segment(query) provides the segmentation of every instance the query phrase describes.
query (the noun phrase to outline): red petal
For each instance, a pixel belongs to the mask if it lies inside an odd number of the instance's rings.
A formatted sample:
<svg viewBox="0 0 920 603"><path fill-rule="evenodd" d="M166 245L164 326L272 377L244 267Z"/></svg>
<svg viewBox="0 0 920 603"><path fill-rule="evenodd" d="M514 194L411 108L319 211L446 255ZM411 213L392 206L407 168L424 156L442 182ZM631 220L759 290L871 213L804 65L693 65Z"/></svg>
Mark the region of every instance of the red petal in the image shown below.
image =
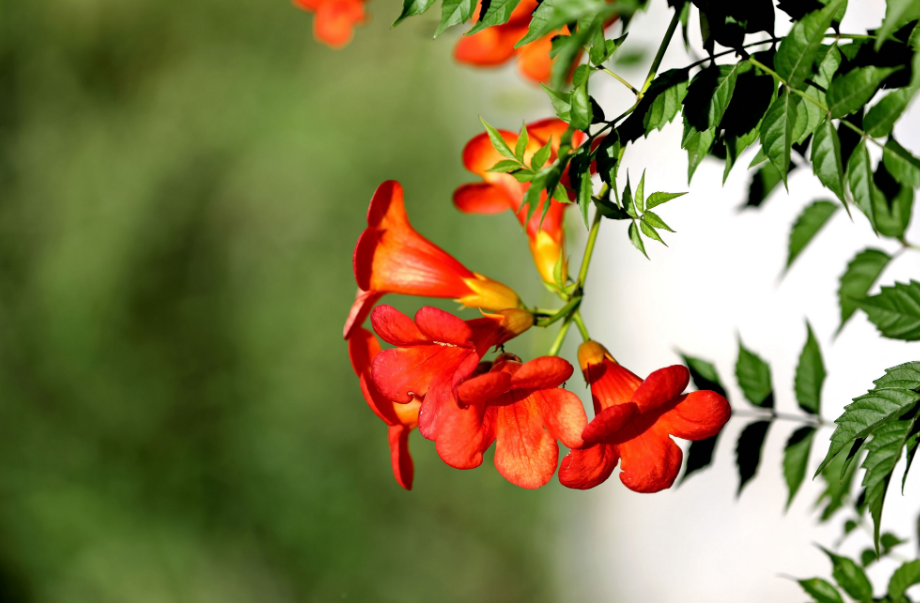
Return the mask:
<svg viewBox="0 0 920 603"><path fill-rule="evenodd" d="M687 368L681 365L675 365L657 370L650 374L632 396L632 400L638 405L641 412L646 413L663 406L678 397L686 388L689 382L689 372Z"/></svg>
<svg viewBox="0 0 920 603"><path fill-rule="evenodd" d="M343 334L346 341L350 338L356 327L361 327L370 311L383 294L375 291L364 291L359 289L357 293L355 301L352 306L345 324Z"/></svg>
<svg viewBox="0 0 920 603"><path fill-rule="evenodd" d="M479 66L494 66L502 64L514 55L514 46L520 36L514 37L519 28L512 28L510 32L507 28L500 26L489 28L471 36L465 36L460 39L454 49L454 58L459 62Z"/></svg>
<svg viewBox="0 0 920 603"><path fill-rule="evenodd" d="M389 427L388 437L391 454L391 460L394 476L401 487L407 490L411 490L414 476L414 467L408 446L408 439L411 429L398 425Z"/></svg>
<svg viewBox="0 0 920 603"><path fill-rule="evenodd" d="M570 448L577 448L583 446L582 434L587 427L588 423L584 408L580 399L573 393L564 389L556 388L552 389L545 389L533 392L530 397L540 410L543 424L549 430L551 437L562 441L564 445Z"/></svg>
<svg viewBox="0 0 920 603"><path fill-rule="evenodd" d="M364 20L364 8L362 2L354 0L327 0L317 8L314 20L314 34L317 40L325 43L334 49L344 46L351 40L354 25Z"/></svg>
<svg viewBox="0 0 920 603"><path fill-rule="evenodd" d="M514 484L524 488L535 489L547 484L555 471L558 460L558 447L555 440L543 429L541 413L534 405L525 400L508 406L496 407L496 441L495 464L500 474Z"/></svg>
<svg viewBox="0 0 920 603"><path fill-rule="evenodd" d="M382 351L374 360L372 367L372 379L374 384L384 397L398 403L405 404L413 401L413 395L417 397L425 397L436 378L447 372L451 376L465 354L471 354L468 349L431 345L397 348ZM423 436L429 437L423 429ZM426 405L430 401L426 398Z"/></svg>
<svg viewBox="0 0 920 603"><path fill-rule="evenodd" d="M462 158L465 168L471 172L484 177L488 175L496 175L488 172L494 165L505 158L493 147L487 133L481 133L470 140L465 146L462 153ZM498 130L502 137L511 148L515 146L517 139L517 134L504 130Z"/></svg>
<svg viewBox="0 0 920 603"><path fill-rule="evenodd" d="M522 365L514 375L512 382L515 389L543 389L556 388L565 382L572 376L574 369L569 362L559 357L547 356L533 359Z"/></svg>
<svg viewBox="0 0 920 603"><path fill-rule="evenodd" d="M465 404L475 404L482 405L495 398L507 392L511 389L511 376L505 372L500 371L496 372L489 372L463 382L458 389L458 395L461 402Z"/></svg>
<svg viewBox="0 0 920 603"><path fill-rule="evenodd" d="M552 138L553 142L552 149L554 154L558 152L562 137L568 128L568 124L557 118L550 118L548 119L540 120L527 125L528 135L541 147L545 145Z"/></svg>
<svg viewBox="0 0 920 603"><path fill-rule="evenodd" d="M405 347L427 343L430 341L417 327L415 323L408 316L388 305L380 305L375 308L371 314L371 323L375 332L385 341L396 346Z"/></svg>
<svg viewBox="0 0 920 603"><path fill-rule="evenodd" d="M363 328L358 328L353 331L352 337L348 339L348 351L353 370L358 377L370 369L374 357L381 351L381 347L375 336L369 331Z"/></svg>
<svg viewBox="0 0 920 603"><path fill-rule="evenodd" d="M473 333L463 320L447 312L434 307L426 306L418 311L415 316L415 324L428 341L469 346Z"/></svg>
<svg viewBox="0 0 920 603"><path fill-rule="evenodd" d="M444 401L439 410L439 414L436 439L436 449L442 460L450 466L459 469L471 469L481 465L484 451L488 445L484 443L483 419L485 410L485 406L473 405L462 407L458 406L455 401Z"/></svg>
<svg viewBox="0 0 920 603"><path fill-rule="evenodd" d="M594 400L596 412L614 405L623 404L631 401L634 393L642 383L641 379L623 366L605 358L602 364L589 364L583 372L587 381L591 386L592 396Z"/></svg>
<svg viewBox="0 0 920 603"><path fill-rule="evenodd" d="M487 182L465 184L456 189L453 196L453 201L456 208L465 213L482 214L497 214L512 209L516 209L513 202L502 187Z"/></svg>
<svg viewBox="0 0 920 603"><path fill-rule="evenodd" d="M378 186L370 202L367 215L367 223L369 227L377 227L390 228L396 225L408 225L408 217L406 213L404 202L404 190L399 182L391 180L385 182Z"/></svg>
<svg viewBox="0 0 920 603"><path fill-rule="evenodd" d="M656 427L683 439L690 440L702 440L716 435L730 418L731 414L731 407L724 397L712 391L696 391L681 397L679 403L660 417Z"/></svg>
<svg viewBox="0 0 920 603"><path fill-rule="evenodd" d="M544 37L518 49L518 65L519 69L524 76L533 81L539 83L547 82L551 77L554 59L550 58L549 54L552 49L552 35Z"/></svg>
<svg viewBox="0 0 920 603"><path fill-rule="evenodd" d="M582 437L586 443L594 443L606 438L614 434L620 430L638 414L639 410L636 404L632 403L627 403L606 408L593 419L583 432Z"/></svg>
<svg viewBox="0 0 920 603"><path fill-rule="evenodd" d="M620 459L615 446L607 443L599 443L580 449L574 449L563 459L559 472L559 481L564 486L575 489L589 489L595 487L608 479Z"/></svg>
<svg viewBox="0 0 920 603"><path fill-rule="evenodd" d="M436 359L441 368L433 377L429 383L427 394L424 398L419 413L418 422L420 432L426 439L437 440L440 436L440 426L447 413L459 407L456 391L462 382L475 372L480 358L473 352L465 348L437 346L425 346L439 349L440 359Z"/></svg>
<svg viewBox="0 0 920 603"><path fill-rule="evenodd" d="M617 445L622 459L620 479L624 485L633 491L647 493L657 492L670 487L680 471L682 456L681 450L669 437L654 430L648 430L631 439Z"/></svg>

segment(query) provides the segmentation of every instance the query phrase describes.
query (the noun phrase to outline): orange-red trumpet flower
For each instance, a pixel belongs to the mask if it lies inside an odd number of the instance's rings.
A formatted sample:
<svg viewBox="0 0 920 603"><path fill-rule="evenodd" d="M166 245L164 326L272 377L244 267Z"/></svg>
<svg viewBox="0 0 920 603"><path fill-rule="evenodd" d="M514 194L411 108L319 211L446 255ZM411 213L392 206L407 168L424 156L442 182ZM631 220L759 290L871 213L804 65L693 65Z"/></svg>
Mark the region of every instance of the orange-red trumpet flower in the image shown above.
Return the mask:
<svg viewBox="0 0 920 603"><path fill-rule="evenodd" d="M520 306L520 300L515 292L503 284L471 271L451 256L418 233L410 224L405 210L402 187L397 181L387 181L380 185L372 198L367 215L368 226L361 235L354 250L353 261L354 272L359 289L344 329L344 335L347 340L353 329L360 326L375 303L386 293L455 299L465 307L474 307L486 310L500 310Z"/></svg>
<svg viewBox="0 0 920 603"><path fill-rule="evenodd" d="M395 346L378 354L373 362L371 375L374 384L383 397L398 404L407 404L422 399L418 417L419 430L424 437L435 441L438 453L447 464L460 469L474 468L482 463L482 454L488 446L481 428L483 407L460 405L457 396L457 389L463 381L475 373L480 360L490 347L500 345L530 328L534 317L524 309L508 309L473 320L464 321L445 311L431 307L424 307L418 311L414 321L391 306L382 305L375 308L371 315L372 328L383 340Z"/></svg>
<svg viewBox="0 0 920 603"><path fill-rule="evenodd" d="M365 21L364 0L293 0L294 5L304 10L315 13L313 24L315 40L334 48L340 48L348 44L352 38L354 26Z"/></svg>
<svg viewBox="0 0 920 603"><path fill-rule="evenodd" d="M559 454L557 440L561 440L568 447L575 448L583 446L582 433L587 424L586 414L580 400L575 394L559 387L572 376L573 366L559 357L540 357L523 364L518 357L503 353L492 365L490 371L463 382L458 389L460 402L472 408L484 408L482 427L482 443L486 447L496 440L495 464L500 474L516 485L526 488L538 488L549 482L557 467Z"/></svg>
<svg viewBox="0 0 920 603"><path fill-rule="evenodd" d="M567 272L564 235L564 213L567 206L551 199L549 210L543 216L543 205L546 201L546 195L544 191L539 205L528 220L528 207L522 207L524 195L531 184L518 182L511 174L488 171L503 158L493 147L487 133L481 133L469 141L463 151L463 164L469 171L481 177L484 181L461 185L454 193L453 200L456 207L464 213L493 214L510 210L515 212L519 221L525 228L536 267L544 281L551 283L555 282L554 274L557 263L561 262L561 285L565 282ZM528 164L534 153L547 143L552 142L549 163L556 160L562 136L569 126L561 120L553 118L535 122L527 125L528 145L524 158ZM518 140L518 134L504 130L498 131L512 149ZM584 134L576 130L572 140L573 146L578 146L584 139ZM569 185L568 178L565 174L561 184Z"/></svg>
<svg viewBox="0 0 920 603"><path fill-rule="evenodd" d="M689 371L679 364L655 371L644 381L616 362L604 347L591 340L580 345L578 355L580 365L585 378L590 385L596 414L582 434L584 446L569 453L563 460L559 473L559 481L569 488L588 489L608 479L619 460L621 467L620 480L629 488L638 492L656 492L670 487L678 475L682 460L682 452L670 436L691 440L706 439L718 433L731 416L731 408L724 397L712 391L700 391L682 394L689 382Z"/></svg>
<svg viewBox="0 0 920 603"><path fill-rule="evenodd" d="M380 343L374 335L365 329L359 327L348 341L350 359L354 371L359 378L362 392L371 410L388 425L388 439L391 455L391 462L394 475L398 484L407 490L411 490L414 476L414 466L409 450L408 441L411 431L417 427L421 401L416 399L404 404L397 404L383 396L371 380L371 368L373 360L381 351Z"/></svg>

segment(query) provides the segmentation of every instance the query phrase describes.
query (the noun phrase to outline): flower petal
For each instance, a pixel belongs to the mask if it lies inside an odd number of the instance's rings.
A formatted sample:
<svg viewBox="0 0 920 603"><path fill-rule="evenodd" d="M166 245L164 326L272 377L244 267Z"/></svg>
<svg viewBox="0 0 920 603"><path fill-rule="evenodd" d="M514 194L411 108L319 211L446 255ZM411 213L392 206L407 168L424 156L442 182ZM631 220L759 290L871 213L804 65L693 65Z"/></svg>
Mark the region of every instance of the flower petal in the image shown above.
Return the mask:
<svg viewBox="0 0 920 603"><path fill-rule="evenodd" d="M620 479L627 488L637 492L650 493L669 488L673 483L680 470L682 459L682 451L669 437L654 430L646 430L632 439L617 444L622 461Z"/></svg>
<svg viewBox="0 0 920 603"><path fill-rule="evenodd" d="M549 56L552 49L552 35L548 35L518 49L518 68L523 76L535 82L540 83L548 82L552 73L554 59Z"/></svg>
<svg viewBox="0 0 920 603"><path fill-rule="evenodd" d="M513 200L509 197L504 188L488 182L481 182L462 185L456 189L453 195L453 204L462 212L476 214L497 214L515 208Z"/></svg>
<svg viewBox="0 0 920 603"><path fill-rule="evenodd" d="M407 490L411 490L414 477L414 465L408 447L408 440L411 429L405 427L401 425L396 425L389 428L388 433L388 437L391 454L391 460L394 476L401 487Z"/></svg>
<svg viewBox="0 0 920 603"><path fill-rule="evenodd" d="M689 372L687 368L681 365L675 365L657 370L650 374L632 396L632 400L638 405L641 412L646 413L663 406L678 397L686 388L689 382Z"/></svg>
<svg viewBox="0 0 920 603"><path fill-rule="evenodd" d="M518 389L544 389L555 388L563 384L572 376L574 369L569 362L561 358L553 356L544 356L526 362L517 370L512 379L513 386Z"/></svg>
<svg viewBox="0 0 920 603"><path fill-rule="evenodd" d="M424 306L415 314L415 324L428 341L464 346L469 346L473 333L469 326L461 319L447 312L434 307Z"/></svg>
<svg viewBox="0 0 920 603"><path fill-rule="evenodd" d="M390 305L380 305L375 308L371 314L371 323L374 330L384 341L396 346L405 347L427 343L430 341L417 327L415 323L407 316Z"/></svg>
<svg viewBox="0 0 920 603"><path fill-rule="evenodd" d="M511 390L511 377L507 372L499 371L483 374L462 383L458 388L458 395L461 402L465 404L475 404L484 405L489 401Z"/></svg>
<svg viewBox="0 0 920 603"><path fill-rule="evenodd" d="M441 459L450 466L459 469L471 469L480 466L483 459L483 453L489 444L484 445L485 437L483 422L485 407L481 405L458 406L455 401L445 401L440 405L437 429L436 441L436 449Z"/></svg>
<svg viewBox="0 0 920 603"><path fill-rule="evenodd" d="M623 366L609 359L604 359L603 364L588 364L582 372L590 385L595 407L597 413L608 407L631 402L634 393L642 383L641 379Z"/></svg>
<svg viewBox="0 0 920 603"><path fill-rule="evenodd" d="M343 335L346 340L350 338L356 327L361 327L374 305L384 294L376 291L364 291L359 288L357 292L356 298L351 308L344 327Z"/></svg>
<svg viewBox="0 0 920 603"><path fill-rule="evenodd" d="M514 45L520 37L514 38L515 33L521 28L514 27L509 30L500 26L489 28L471 36L461 37L454 49L454 59L459 62L477 66L494 66L503 64L514 55Z"/></svg>
<svg viewBox="0 0 920 603"><path fill-rule="evenodd" d="M374 357L381 351L381 347L377 339L368 329L360 328L355 329L351 337L348 341L348 347L349 357L353 370L358 377L370 369Z"/></svg>
<svg viewBox="0 0 920 603"><path fill-rule="evenodd" d="M540 410L543 424L553 438L562 441L564 445L570 448L577 448L583 446L582 434L588 425L586 414L581 401L575 394L567 390L559 388L536 390L529 396Z"/></svg>
<svg viewBox="0 0 920 603"><path fill-rule="evenodd" d="M496 440L495 465L501 475L514 484L524 488L535 489L547 484L555 471L558 460L558 446L556 442L542 426L542 418L539 409L526 400L506 406L496 407Z"/></svg>
<svg viewBox="0 0 920 603"><path fill-rule="evenodd" d="M584 448L571 450L569 454L563 459L559 472L559 482L566 487L576 489L589 489L595 487L608 479L619 461L619 457L616 446L602 442Z"/></svg>
<svg viewBox="0 0 920 603"><path fill-rule="evenodd" d="M632 403L627 403L606 408L601 412L587 425L582 434L583 440L588 443L594 443L606 438L614 434L620 430L631 420L638 414L639 410L636 404Z"/></svg>
<svg viewBox="0 0 920 603"><path fill-rule="evenodd" d="M465 146L462 152L462 160L465 168L473 173L484 177L495 174L488 172L495 164L505 159L492 145L487 133L483 132L472 138ZM511 148L515 146L517 139L517 134L506 130L498 130L502 137ZM466 40L471 38L462 38L461 41Z"/></svg>
<svg viewBox="0 0 920 603"><path fill-rule="evenodd" d="M428 393L434 381L444 373L452 375L466 354L472 354L468 349L431 345L425 345L385 350L375 357L372 367L372 382L384 397L397 403L405 404L411 402L414 397L425 397L425 406L429 404ZM423 436L429 437L423 429Z"/></svg>
<svg viewBox="0 0 920 603"><path fill-rule="evenodd" d="M418 418L419 431L426 439L437 440L441 434L441 424L452 411L460 407L456 392L460 384L476 371L479 358L474 352L465 348L447 347L434 345L425 347L437 348L441 359L438 362L441 366L430 382L427 393L423 399Z"/></svg>
<svg viewBox="0 0 920 603"><path fill-rule="evenodd" d="M655 427L686 440L702 440L716 435L730 418L731 414L731 407L724 397L712 391L705 390L691 393L681 397L677 405L662 415Z"/></svg>

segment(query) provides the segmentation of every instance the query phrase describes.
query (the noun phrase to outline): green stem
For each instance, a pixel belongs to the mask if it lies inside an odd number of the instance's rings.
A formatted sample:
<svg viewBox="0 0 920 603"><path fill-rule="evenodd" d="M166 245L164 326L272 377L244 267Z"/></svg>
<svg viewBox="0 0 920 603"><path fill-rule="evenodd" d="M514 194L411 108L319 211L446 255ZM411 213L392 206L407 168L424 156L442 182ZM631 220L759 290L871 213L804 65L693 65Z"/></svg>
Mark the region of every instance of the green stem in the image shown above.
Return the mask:
<svg viewBox="0 0 920 603"><path fill-rule="evenodd" d="M640 97L647 91L659 68L663 60L665 53L671 42L676 31L677 27L680 22L681 11L676 9L664 38L659 46L657 53L648 73L645 83L641 92Z"/></svg>
<svg viewBox="0 0 920 603"><path fill-rule="evenodd" d="M569 317L562 325L557 336L548 353L549 356L557 356L559 353L571 324L571 317Z"/></svg>
<svg viewBox="0 0 920 603"><path fill-rule="evenodd" d="M586 245L584 254L578 276L577 282L579 287L583 286L585 281L592 257L599 231L602 216L600 212L596 210Z"/></svg>
<svg viewBox="0 0 920 603"><path fill-rule="evenodd" d="M573 319L580 332L580 333L584 342L590 341L590 336L582 318L580 312L580 310L576 310L573 315Z"/></svg>
<svg viewBox="0 0 920 603"><path fill-rule="evenodd" d="M573 312L577 310L582 300L582 297L576 297L559 310L551 311L552 313L547 319L543 320L542 318L537 320L536 326L541 327L547 327L562 319L567 319Z"/></svg>
<svg viewBox="0 0 920 603"><path fill-rule="evenodd" d="M617 80L625 86L637 96L641 93L633 86L623 78L611 70L607 68L602 66L598 66L597 69L603 71Z"/></svg>
<svg viewBox="0 0 920 603"><path fill-rule="evenodd" d="M825 421L819 417L803 416L775 412L764 409L764 413L754 410L732 408L732 416L739 416L756 418L766 420L782 420L801 423L818 427L835 427L835 424Z"/></svg>

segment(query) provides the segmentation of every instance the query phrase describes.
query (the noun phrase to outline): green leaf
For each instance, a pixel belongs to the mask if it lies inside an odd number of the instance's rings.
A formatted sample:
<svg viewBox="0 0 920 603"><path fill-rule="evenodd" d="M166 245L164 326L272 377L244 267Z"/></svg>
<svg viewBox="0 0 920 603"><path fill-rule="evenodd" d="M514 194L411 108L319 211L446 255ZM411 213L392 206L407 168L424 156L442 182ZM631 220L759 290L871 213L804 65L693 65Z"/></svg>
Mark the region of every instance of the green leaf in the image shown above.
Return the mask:
<svg viewBox="0 0 920 603"><path fill-rule="evenodd" d="M584 83L573 90L571 98L571 125L578 130L587 130L592 123L593 115L593 111L590 102L586 83Z"/></svg>
<svg viewBox="0 0 920 603"><path fill-rule="evenodd" d="M536 152L531 159L531 166L533 170L540 170L546 163L552 151L551 144L553 142L549 141Z"/></svg>
<svg viewBox="0 0 920 603"><path fill-rule="evenodd" d="M865 116L863 123L863 128L870 137L879 138L888 136L892 132L894 125L908 105L913 95L910 89L901 89L888 94L869 110Z"/></svg>
<svg viewBox="0 0 920 603"><path fill-rule="evenodd" d="M791 148L793 141L793 132L795 125L797 112L796 101L793 94L787 90L773 102L765 115L761 129L761 141L765 154L780 173L785 184L791 157Z"/></svg>
<svg viewBox="0 0 920 603"><path fill-rule="evenodd" d="M816 475L822 471L834 456L860 438L865 438L887 422L894 420L913 408L920 399L920 394L909 389L899 388L884 388L872 390L865 394L854 399L852 403L846 406L843 414L835 420L837 426L831 437L831 442L827 455L817 470ZM920 382L916 385L920 389Z"/></svg>
<svg viewBox="0 0 920 603"><path fill-rule="evenodd" d="M631 222L628 231L629 236L630 240L635 247L640 250L643 254L648 259L644 244L642 240L635 222Z"/></svg>
<svg viewBox="0 0 920 603"><path fill-rule="evenodd" d="M676 117L688 93L688 70L684 69L677 70L673 69L665 72L655 78L639 104L619 128L623 140L632 141L655 130L661 130Z"/></svg>
<svg viewBox="0 0 920 603"><path fill-rule="evenodd" d="M739 337L739 354L735 370L737 380L747 400L756 406L769 409L774 407L773 392L770 367L759 356L745 348Z"/></svg>
<svg viewBox="0 0 920 603"><path fill-rule="evenodd" d="M505 173L520 169L522 165L515 160L501 160L493 166L487 171L494 172Z"/></svg>
<svg viewBox="0 0 920 603"><path fill-rule="evenodd" d="M421 15L433 5L435 0L404 0L402 11L397 19L393 24L394 27L410 16Z"/></svg>
<svg viewBox="0 0 920 603"><path fill-rule="evenodd" d="M807 426L797 429L787 441L784 451L783 466L783 472L789 491L786 507L788 509L803 481L807 470L808 461L815 432L814 427Z"/></svg>
<svg viewBox="0 0 920 603"><path fill-rule="evenodd" d="M591 63L595 65L600 65L606 61L623 43L627 39L628 33L613 40L605 40L603 34L603 28L597 28L595 35L595 41L592 45L589 56Z"/></svg>
<svg viewBox="0 0 920 603"><path fill-rule="evenodd" d="M857 308L856 302L865 298L869 291L891 259L889 255L881 251L873 249L866 249L858 254L848 265L846 272L842 275L838 292L838 296L841 313L841 322L837 332L840 332Z"/></svg>
<svg viewBox="0 0 920 603"><path fill-rule="evenodd" d="M582 64L577 67L574 72L572 78L572 83L573 87L579 87L583 85L594 71L588 64Z"/></svg>
<svg viewBox="0 0 920 603"><path fill-rule="evenodd" d="M809 323L806 323L808 335L806 343L800 355L795 376L795 389L797 401L800 408L806 412L820 417L821 411L821 391L826 377L826 373L819 345Z"/></svg>
<svg viewBox="0 0 920 603"><path fill-rule="evenodd" d="M897 181L906 186L913 188L920 188L920 161L896 141L893 137L889 137L885 145L883 155L883 161L886 168Z"/></svg>
<svg viewBox="0 0 920 603"><path fill-rule="evenodd" d="M492 145L501 155L511 160L516 160L515 155L510 148L501 133L489 124L480 116L480 120L486 129Z"/></svg>
<svg viewBox="0 0 920 603"><path fill-rule="evenodd" d="M691 135L687 142L686 148L688 152L688 184L692 179L693 175L701 162L709 153L715 138L716 131L714 128L701 132L697 132Z"/></svg>
<svg viewBox="0 0 920 603"><path fill-rule="evenodd" d="M822 547L822 550L826 553L833 563L833 570L832 575L839 586L851 597L860 602L872 602L872 586L862 568L850 558L839 556Z"/></svg>
<svg viewBox="0 0 920 603"><path fill-rule="evenodd" d="M752 144L760 139L762 119L756 126L741 136L726 133L723 140L726 150L726 156L725 167L723 171L723 184L725 183L732 169L743 151Z"/></svg>
<svg viewBox="0 0 920 603"><path fill-rule="evenodd" d="M838 204L830 201L819 200L806 207L799 216L790 233L788 255L786 267L788 269L798 256L839 208Z"/></svg>
<svg viewBox="0 0 920 603"><path fill-rule="evenodd" d="M521 0L492 0L484 14L480 15L479 21L465 34L467 36L475 34L489 27L506 23Z"/></svg>
<svg viewBox="0 0 920 603"><path fill-rule="evenodd" d="M622 195L622 200L623 206L626 211L631 217L635 218L639 217L635 204L635 201L632 192L629 174L627 169L627 177L625 186Z"/></svg>
<svg viewBox="0 0 920 603"><path fill-rule="evenodd" d="M779 185L782 181L782 176L772 163L768 162L762 165L755 173L750 183L748 197L744 207L759 207L772 193ZM793 163L789 170L790 171L796 167Z"/></svg>
<svg viewBox="0 0 920 603"><path fill-rule="evenodd" d="M798 581L807 594L811 596L816 603L844 603L839 591L832 585L828 582L820 578L814 578L807 580L800 580Z"/></svg>
<svg viewBox="0 0 920 603"><path fill-rule="evenodd" d="M865 503L868 507L873 518L875 548L879 550L879 536L881 516L887 491L894 469L901 457L906 443L914 427L916 420L916 410L911 418L887 423L873 432L872 438L866 445L867 455L863 464L865 471L863 482L865 489Z"/></svg>
<svg viewBox="0 0 920 603"><path fill-rule="evenodd" d="M895 181L882 162L878 165L874 178L878 190L880 194L875 197L874 210L879 233L885 236L901 240L910 221L914 199L914 190Z"/></svg>
<svg viewBox="0 0 920 603"><path fill-rule="evenodd" d="M827 92L826 97L832 118L840 118L855 112L864 106L874 95L883 81L898 69L894 68L883 68L872 66L868 66L855 69L833 80Z"/></svg>
<svg viewBox="0 0 920 603"><path fill-rule="evenodd" d="M774 67L778 74L795 89L801 89L805 83L805 79L810 77L813 72L815 60L822 45L824 34L831 24L838 10L846 4L846 0L832 0L824 9L810 13L794 25L789 34L785 37L780 45L774 58Z"/></svg>
<svg viewBox="0 0 920 603"><path fill-rule="evenodd" d="M822 478L826 484L826 488L816 502L816 506L827 500L827 503L821 514L821 522L827 521L840 509L849 502L853 479L856 473L857 463L852 463L846 466L847 455L838 455L825 468L822 474Z"/></svg>
<svg viewBox="0 0 920 603"><path fill-rule="evenodd" d="M622 147L615 130L602 139L597 149L595 155L598 172L604 182L616 193L616 183L619 159Z"/></svg>
<svg viewBox="0 0 920 603"><path fill-rule="evenodd" d="M887 369L885 375L874 381L875 389L892 388L902 388L911 390L920 388L920 362L908 362L897 366Z"/></svg>
<svg viewBox="0 0 920 603"><path fill-rule="evenodd" d="M906 541L901 539L889 532L888 532L881 535L880 542L884 554L888 553L894 548L906 542Z"/></svg>
<svg viewBox="0 0 920 603"><path fill-rule="evenodd" d="M812 80L822 88L826 90L832 80L842 61L842 56L840 51L836 44L829 46L823 46L818 52L817 63L818 61L818 69Z"/></svg>
<svg viewBox="0 0 920 603"><path fill-rule="evenodd" d="M920 18L920 3L915 0L887 0L886 5L886 14L881 26L876 35L878 36L875 43L875 51L878 52L881 48L886 39L890 38L900 27L914 20Z"/></svg>
<svg viewBox="0 0 920 603"><path fill-rule="evenodd" d="M849 186L856 204L869 220L873 230L877 230L874 210L876 197L880 195L874 182L871 162L866 141L861 139L850 158L847 169L847 175Z"/></svg>
<svg viewBox="0 0 920 603"><path fill-rule="evenodd" d="M544 84L541 84L549 97L553 107L558 117L564 121L569 122L571 118L571 93L566 93L558 92L548 87Z"/></svg>
<svg viewBox="0 0 920 603"><path fill-rule="evenodd" d="M739 496L747 483L756 475L761 459L762 450L771 421L756 421L747 425L740 435L736 448L736 462L739 472L739 485L737 493Z"/></svg>
<svg viewBox="0 0 920 603"><path fill-rule="evenodd" d="M811 160L813 165L814 172L824 186L831 190L846 206L844 171L842 163L841 145L838 133L831 120L826 119L816 130L812 144Z"/></svg>
<svg viewBox="0 0 920 603"><path fill-rule="evenodd" d="M885 338L909 341L920 340L920 283L912 280L909 284L898 283L890 287L882 286L880 294L856 302L857 307L865 311L869 319Z"/></svg>
<svg viewBox="0 0 920 603"><path fill-rule="evenodd" d="M678 198L687 194L688 193L673 193L655 192L649 196L646 202L646 209L650 209L674 199Z"/></svg>
<svg viewBox="0 0 920 603"><path fill-rule="evenodd" d="M644 169L639 184L636 189L635 196L635 201L638 211L641 212L645 211L645 196L644 192L646 171Z"/></svg>
<svg viewBox="0 0 920 603"><path fill-rule="evenodd" d="M515 146L515 157L519 163L523 164L526 150L529 143L529 135L526 124L523 124Z"/></svg>
<svg viewBox="0 0 920 603"><path fill-rule="evenodd" d="M443 0L441 18L440 22L434 37L438 36L449 27L464 23L470 19L476 6L476 0Z"/></svg>
<svg viewBox="0 0 920 603"><path fill-rule="evenodd" d="M667 247L667 245L660 236L655 229L648 224L643 216L639 224L641 232L649 238L657 241L661 243Z"/></svg>
<svg viewBox="0 0 920 603"><path fill-rule="evenodd" d="M519 48L545 36L567 24L578 21L586 16L598 17L603 18L616 12L616 8L610 5L603 0L544 0L533 13L527 34L515 44L515 48ZM501 22L506 22L507 18Z"/></svg>
<svg viewBox="0 0 920 603"><path fill-rule="evenodd" d="M579 182L578 195L578 203L586 228L589 226L588 210L592 202L593 188L590 172L581 174Z"/></svg>
<svg viewBox="0 0 920 603"><path fill-rule="evenodd" d="M920 583L920 559L903 563L891 576L888 586L888 597L893 601L898 601L904 596L907 589L912 586Z"/></svg>
<svg viewBox="0 0 920 603"><path fill-rule="evenodd" d="M670 232L676 232L668 226L658 215L648 209L643 215L643 222L647 223L649 226L666 230Z"/></svg>
<svg viewBox="0 0 920 603"><path fill-rule="evenodd" d="M727 398L727 394L722 384L714 365L704 360L686 355L681 353L682 360L688 367L693 383L697 390L702 391L709 390ZM691 442L687 457L685 472L681 479L681 485L692 474L709 466L712 462L713 455L719 435L719 433L710 438Z"/></svg>

